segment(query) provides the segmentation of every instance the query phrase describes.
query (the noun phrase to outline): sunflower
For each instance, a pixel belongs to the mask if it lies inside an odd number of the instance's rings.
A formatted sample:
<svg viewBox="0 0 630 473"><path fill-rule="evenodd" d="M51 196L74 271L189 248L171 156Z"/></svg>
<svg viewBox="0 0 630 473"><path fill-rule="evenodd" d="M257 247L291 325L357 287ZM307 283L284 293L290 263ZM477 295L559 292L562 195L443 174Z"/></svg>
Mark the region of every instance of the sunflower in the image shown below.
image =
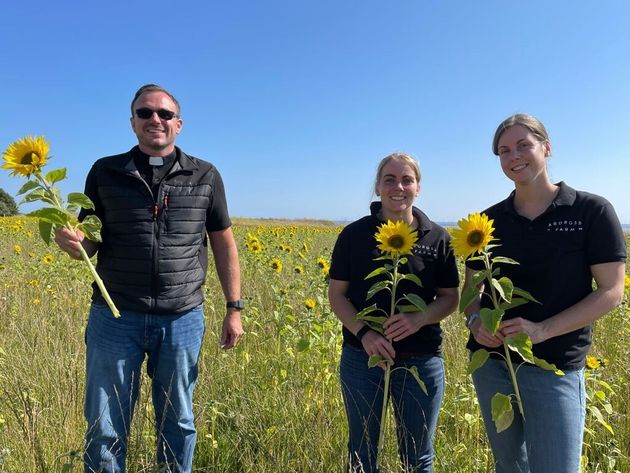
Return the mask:
<svg viewBox="0 0 630 473"><path fill-rule="evenodd" d="M258 240L251 240L247 245L250 251L256 254L260 253L262 251L262 247Z"/></svg>
<svg viewBox="0 0 630 473"><path fill-rule="evenodd" d="M305 307L309 310L311 310L315 308L317 304L315 300L311 298L307 298L304 302Z"/></svg>
<svg viewBox="0 0 630 473"><path fill-rule="evenodd" d="M294 268L294 272L297 274L301 274L305 272L304 271L303 267L299 266L295 266Z"/></svg>
<svg viewBox="0 0 630 473"><path fill-rule="evenodd" d="M50 264L52 263L54 259L52 255L49 254L49 255L44 256L42 260L44 264Z"/></svg>
<svg viewBox="0 0 630 473"><path fill-rule="evenodd" d="M595 357L590 355L587 355L586 360L586 367L589 369L593 370L599 368L601 365L600 361Z"/></svg>
<svg viewBox="0 0 630 473"><path fill-rule="evenodd" d="M18 255L20 255L22 253L22 249L20 245L16 244L15 246L14 244L14 252Z"/></svg>
<svg viewBox="0 0 630 473"><path fill-rule="evenodd" d="M624 284L625 287L628 288L630 287L630 277L629 275L625 275Z"/></svg>
<svg viewBox="0 0 630 473"><path fill-rule="evenodd" d="M318 257L316 260L317 265L321 268L323 269L324 268L328 265L328 261L324 258L322 257Z"/></svg>
<svg viewBox="0 0 630 473"><path fill-rule="evenodd" d="M393 222L389 221L385 224L382 224L375 235L376 240L380 243L377 247L384 253L386 253L393 257L411 253L412 248L417 240L417 232L413 231L409 225L402 221Z"/></svg>
<svg viewBox="0 0 630 473"><path fill-rule="evenodd" d="M3 155L4 162L1 167L7 169L13 170L12 175L19 175L28 177L32 174L39 171L47 162L49 149L49 145L43 136L37 137L28 136L20 139L9 145Z"/></svg>
<svg viewBox="0 0 630 473"><path fill-rule="evenodd" d="M271 266L273 270L277 273L279 273L281 272L283 267L282 262L277 258L275 258L271 260Z"/></svg>
<svg viewBox="0 0 630 473"><path fill-rule="evenodd" d="M468 214L468 219L462 219L458 221L459 228L456 228L451 231L452 238L451 245L456 255L465 258L477 252L481 252L485 246L489 244L492 239L493 225L493 220L489 220L487 215L478 213Z"/></svg>

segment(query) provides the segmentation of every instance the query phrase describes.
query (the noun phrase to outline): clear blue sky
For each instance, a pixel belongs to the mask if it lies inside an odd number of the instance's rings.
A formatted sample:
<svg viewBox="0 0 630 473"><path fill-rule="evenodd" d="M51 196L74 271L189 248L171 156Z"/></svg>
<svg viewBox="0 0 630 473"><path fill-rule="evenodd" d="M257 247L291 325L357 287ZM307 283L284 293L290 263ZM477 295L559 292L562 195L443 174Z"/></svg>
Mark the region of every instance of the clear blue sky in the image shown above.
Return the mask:
<svg viewBox="0 0 630 473"><path fill-rule="evenodd" d="M61 185L63 193L82 190L89 167L99 157L125 151L136 143L129 124L129 101L142 83L155 82L171 90L182 103L184 127L177 144L189 153L213 162L223 174L232 216L355 219L367 213L376 164L392 151L408 151L419 160L423 171L422 192L417 204L436 221L453 221L502 199L513 189L490 150L493 132L500 121L514 112L528 112L543 120L550 133L553 149L550 170L553 180L605 196L613 203L622 222L630 224L630 1L563 1L313 0L140 2L116 0L106 2L25 0L4 3L0 17L1 103L0 148L27 134L44 135L50 140L54 157L48 169L66 166L70 178ZM0 169L0 186L14 195L23 182Z"/></svg>

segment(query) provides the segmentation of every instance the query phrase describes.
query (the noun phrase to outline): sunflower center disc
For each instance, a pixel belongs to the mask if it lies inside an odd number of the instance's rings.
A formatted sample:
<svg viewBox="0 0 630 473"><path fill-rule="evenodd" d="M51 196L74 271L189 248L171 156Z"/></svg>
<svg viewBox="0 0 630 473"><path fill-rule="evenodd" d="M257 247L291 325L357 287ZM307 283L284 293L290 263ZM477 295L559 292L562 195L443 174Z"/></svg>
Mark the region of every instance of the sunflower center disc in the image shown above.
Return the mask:
<svg viewBox="0 0 630 473"><path fill-rule="evenodd" d="M483 236L484 238L483 232L482 232L478 230L474 230L468 235L467 239L467 243L471 246L478 246L483 240Z"/></svg>
<svg viewBox="0 0 630 473"><path fill-rule="evenodd" d="M23 156L21 160L21 164L26 165L32 164L33 163L33 159L36 155L34 152L30 151L23 155Z"/></svg>
<svg viewBox="0 0 630 473"><path fill-rule="evenodd" d="M392 248L399 249L403 247L405 241L404 240L400 235L393 235L388 241L388 243Z"/></svg>

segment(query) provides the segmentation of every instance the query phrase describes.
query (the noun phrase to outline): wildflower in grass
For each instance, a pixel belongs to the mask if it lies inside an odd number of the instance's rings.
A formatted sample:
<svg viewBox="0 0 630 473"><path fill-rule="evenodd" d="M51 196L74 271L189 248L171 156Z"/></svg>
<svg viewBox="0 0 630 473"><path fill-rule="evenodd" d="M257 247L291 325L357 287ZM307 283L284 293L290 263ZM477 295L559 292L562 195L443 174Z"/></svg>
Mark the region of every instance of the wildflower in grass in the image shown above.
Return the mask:
<svg viewBox="0 0 630 473"><path fill-rule="evenodd" d="M34 298L36 299L33 299L32 303L33 305L37 305L41 304L41 300L38 298Z"/></svg>
<svg viewBox="0 0 630 473"><path fill-rule="evenodd" d="M471 304L479 299L479 286L483 287L492 304L492 308L482 308L479 313L482 325L489 332L494 335L497 331L505 313L508 309L530 302L539 303L531 294L514 286L508 277L494 278L499 275L500 268L492 266L497 263L518 265L518 261L505 257L492 258L490 249L499 245L492 244L493 222L484 214L475 213L458 221L459 228L450 232L453 237L451 244L455 255L471 261L481 261L484 269L476 271L472 278L472 284L465 288L461 297L459 311L463 312ZM521 417L526 420L515 371L510 355L510 350L517 352L525 361L544 369L553 371L559 375L565 375L556 366L534 356L532 350L532 341L526 333L522 332L512 337L505 337L503 341L503 354L514 390L514 395ZM514 417L511 397L497 392L492 399L492 417L498 433L504 431L512 424ZM469 365L469 374L484 365L490 355L488 350L482 348L473 353Z"/></svg>
<svg viewBox="0 0 630 473"><path fill-rule="evenodd" d="M299 266L295 266L294 268L294 272L297 274L303 274L304 272L304 271L303 267Z"/></svg>
<svg viewBox="0 0 630 473"><path fill-rule="evenodd" d="M42 258L43 263L48 265L52 263L54 259L52 255L48 254Z"/></svg>
<svg viewBox="0 0 630 473"><path fill-rule="evenodd" d="M279 273L282 271L283 267L282 262L277 258L275 258L271 260L271 266L273 270L277 273Z"/></svg>
<svg viewBox="0 0 630 473"><path fill-rule="evenodd" d="M66 178L66 168L56 169L42 175L43 167L48 161L49 144L43 136L37 137L28 136L10 144L3 154L4 164L0 167L12 170L12 174L27 177L27 181L18 192L18 195L25 194L21 203L40 201L50 205L27 214L39 219L39 230L42 238L48 245L56 229L63 228L73 231L80 230L88 239L100 242L101 223L96 215L89 215L82 222L78 222L76 215L79 208L88 209L94 209L94 203L83 193L70 193L67 197L67 205L62 199L58 188L53 185ZM101 279L86 253L80 245L81 254L91 273L103 297L116 317L120 315ZM46 264L52 263L52 255L49 260L43 259Z"/></svg>
<svg viewBox="0 0 630 473"><path fill-rule="evenodd" d="M261 252L262 251L262 247L258 240L251 240L247 245L248 248L252 253L257 254Z"/></svg>
<svg viewBox="0 0 630 473"><path fill-rule="evenodd" d="M22 251L22 249L20 245L16 244L15 246L14 244L14 251L17 255L21 255Z"/></svg>
<svg viewBox="0 0 630 473"><path fill-rule="evenodd" d="M492 227L493 221L488 219L487 215L478 213L468 214L468 219L462 219L458 221L458 228L452 230L451 232L453 239L451 244L456 255L466 258L472 254L481 252L491 241L494 228Z"/></svg>
<svg viewBox="0 0 630 473"><path fill-rule="evenodd" d="M8 146L3 156L4 162L1 167L12 171L11 175L14 176L18 175L26 177L30 177L30 175L40 171L42 167L46 164L48 157L49 145L43 136L36 137L28 136L16 141Z"/></svg>
<svg viewBox="0 0 630 473"><path fill-rule="evenodd" d="M587 355L586 360L586 367L589 369L593 370L599 368L601 365L600 361L595 357L590 355Z"/></svg>
<svg viewBox="0 0 630 473"><path fill-rule="evenodd" d="M311 298L307 298L304 303L305 307L309 310L311 310L315 308L317 304L315 300Z"/></svg>
<svg viewBox="0 0 630 473"><path fill-rule="evenodd" d="M39 285L39 280L37 279L33 279L27 284L34 286L34 287L38 287Z"/></svg>
<svg viewBox="0 0 630 473"><path fill-rule="evenodd" d="M398 256L411 253L413 246L417 240L417 233L412 231L411 227L401 220L394 223L390 221L381 225L378 229L378 233L374 236L380 244L376 247L391 257Z"/></svg>

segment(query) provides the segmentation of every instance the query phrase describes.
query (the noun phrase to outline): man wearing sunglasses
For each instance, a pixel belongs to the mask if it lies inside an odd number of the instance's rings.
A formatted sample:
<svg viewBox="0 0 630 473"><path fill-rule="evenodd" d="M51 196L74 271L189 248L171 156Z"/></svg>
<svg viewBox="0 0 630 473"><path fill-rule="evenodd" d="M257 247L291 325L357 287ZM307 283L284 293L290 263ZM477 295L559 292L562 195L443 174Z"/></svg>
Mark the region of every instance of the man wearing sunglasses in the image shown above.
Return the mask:
<svg viewBox="0 0 630 473"><path fill-rule="evenodd" d="M101 244L83 238L82 232L56 231L56 243L74 258L80 259L79 244L91 255L97 253L97 269L122 317L115 318L95 285L85 338L87 348L85 414L88 423L84 458L86 472L124 472L130 421L138 394L142 362L147 357L147 373L151 379L157 440L157 460L165 471L182 473L191 471L196 435L191 398L197 378L197 364L204 331L202 286L206 276L208 260L207 247L210 242L216 268L227 304L220 344L227 349L234 347L243 333L239 312L245 306L240 298L240 272L237 250L232 231L221 177L214 165L184 153L174 142L182 127L179 103L169 91L149 83L138 90L131 104L131 125L139 144L126 153L98 159L88 174L85 192L95 204L95 211L80 211L79 220L94 212L103 223Z"/></svg>

